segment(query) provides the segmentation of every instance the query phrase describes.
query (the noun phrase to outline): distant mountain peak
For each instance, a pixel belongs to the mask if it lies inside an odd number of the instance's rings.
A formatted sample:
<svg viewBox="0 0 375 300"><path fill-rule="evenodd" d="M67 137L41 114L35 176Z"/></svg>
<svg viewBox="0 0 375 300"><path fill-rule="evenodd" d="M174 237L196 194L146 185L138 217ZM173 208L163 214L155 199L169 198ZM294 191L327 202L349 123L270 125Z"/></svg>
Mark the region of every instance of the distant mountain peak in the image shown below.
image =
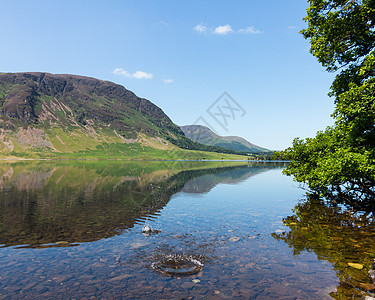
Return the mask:
<svg viewBox="0 0 375 300"><path fill-rule="evenodd" d="M202 125L184 125L186 126L179 126L186 136L192 140L202 144L219 147L230 150L247 153L270 153L271 151L265 148L256 145L249 142L242 137L234 136L220 136L216 134L211 130L207 127Z"/></svg>

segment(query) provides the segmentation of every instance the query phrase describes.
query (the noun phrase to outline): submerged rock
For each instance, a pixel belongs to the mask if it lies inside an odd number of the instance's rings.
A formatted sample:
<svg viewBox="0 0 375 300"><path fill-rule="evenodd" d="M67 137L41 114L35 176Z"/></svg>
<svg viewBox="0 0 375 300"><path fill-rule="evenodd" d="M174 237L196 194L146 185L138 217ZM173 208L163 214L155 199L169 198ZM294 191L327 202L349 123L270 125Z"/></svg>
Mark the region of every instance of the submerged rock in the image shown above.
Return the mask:
<svg viewBox="0 0 375 300"><path fill-rule="evenodd" d="M372 291L375 290L375 284L361 283L360 284L359 283L360 287L368 291Z"/></svg>
<svg viewBox="0 0 375 300"><path fill-rule="evenodd" d="M368 273L369 275L369 279L370 277L371 282L375 284L375 258L372 265L372 266L369 271Z"/></svg>
<svg viewBox="0 0 375 300"><path fill-rule="evenodd" d="M152 230L151 226L150 226L147 224L145 224L142 229L142 233L147 233L152 232Z"/></svg>
<svg viewBox="0 0 375 300"><path fill-rule="evenodd" d="M145 224L142 229L142 234L147 237L154 233L155 234L156 234L160 233L160 230L154 229L149 225L147 224Z"/></svg>
<svg viewBox="0 0 375 300"><path fill-rule="evenodd" d="M363 269L363 265L358 263L350 263L349 261L348 265L351 267L356 268L354 269L359 269L359 270Z"/></svg>

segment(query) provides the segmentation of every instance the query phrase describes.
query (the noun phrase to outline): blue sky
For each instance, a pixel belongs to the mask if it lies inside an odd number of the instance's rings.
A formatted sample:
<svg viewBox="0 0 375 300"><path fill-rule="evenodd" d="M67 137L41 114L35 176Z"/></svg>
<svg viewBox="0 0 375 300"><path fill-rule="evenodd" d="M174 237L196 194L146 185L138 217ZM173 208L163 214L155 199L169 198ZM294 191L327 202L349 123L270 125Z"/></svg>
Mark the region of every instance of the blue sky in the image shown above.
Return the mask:
<svg viewBox="0 0 375 300"><path fill-rule="evenodd" d="M333 123L330 115L333 110L333 101L327 94L334 75L326 72L309 52L309 43L297 32L306 26L302 19L306 14L307 2L299 0L240 0L185 1L179 0L95 1L91 0L59 1L34 1L0 0L1 11L0 26L0 72L36 71L83 75L115 82L160 106L177 125L193 124L198 119L207 123L219 134L242 136L251 142L270 149L281 149L290 146L294 137L312 137L318 131ZM234 100L231 111L225 108L225 100L215 101L226 91ZM212 110L221 108L226 117L215 115Z"/></svg>

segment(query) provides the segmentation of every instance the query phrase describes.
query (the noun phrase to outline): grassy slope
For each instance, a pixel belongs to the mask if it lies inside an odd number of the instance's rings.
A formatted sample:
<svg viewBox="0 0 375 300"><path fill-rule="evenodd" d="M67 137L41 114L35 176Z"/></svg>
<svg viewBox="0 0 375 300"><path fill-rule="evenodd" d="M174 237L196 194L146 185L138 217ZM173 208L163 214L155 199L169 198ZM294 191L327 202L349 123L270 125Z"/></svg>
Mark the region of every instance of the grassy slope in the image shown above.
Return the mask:
<svg viewBox="0 0 375 300"><path fill-rule="evenodd" d="M141 144L110 144L107 148L96 150L83 150L71 153L61 153L42 150L36 151L20 150L11 152L0 151L0 159L82 159L112 159L135 160L246 160L250 157L246 156L199 151L178 149L174 150L162 150L140 145Z"/></svg>
<svg viewBox="0 0 375 300"><path fill-rule="evenodd" d="M97 131L97 135L93 138L81 130L74 130L68 131L56 126L55 128L50 128L45 131L56 150L52 152L50 148L22 147L13 137L9 137L12 141L15 149L11 151L0 142L0 159L11 159L15 158L28 159L114 159L137 160L234 160L247 160L250 156L245 156L230 154L181 149L169 143L165 145L160 144L144 137L144 142L136 143L123 143L114 133L102 131Z"/></svg>

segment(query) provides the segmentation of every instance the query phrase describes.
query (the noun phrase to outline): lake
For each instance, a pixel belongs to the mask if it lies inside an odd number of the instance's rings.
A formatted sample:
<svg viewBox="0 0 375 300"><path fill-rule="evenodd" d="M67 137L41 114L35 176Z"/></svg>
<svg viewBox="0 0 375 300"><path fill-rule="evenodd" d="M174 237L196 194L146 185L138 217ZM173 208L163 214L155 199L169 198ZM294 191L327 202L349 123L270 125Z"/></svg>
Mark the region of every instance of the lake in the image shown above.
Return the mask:
<svg viewBox="0 0 375 300"><path fill-rule="evenodd" d="M375 227L372 213L359 210L311 197L290 178L281 174L287 163L277 162L180 162L68 161L54 162L33 161L0 163L0 299L233 299L341 299L373 296L368 273L375 255ZM146 224L152 230L141 232Z"/></svg>

